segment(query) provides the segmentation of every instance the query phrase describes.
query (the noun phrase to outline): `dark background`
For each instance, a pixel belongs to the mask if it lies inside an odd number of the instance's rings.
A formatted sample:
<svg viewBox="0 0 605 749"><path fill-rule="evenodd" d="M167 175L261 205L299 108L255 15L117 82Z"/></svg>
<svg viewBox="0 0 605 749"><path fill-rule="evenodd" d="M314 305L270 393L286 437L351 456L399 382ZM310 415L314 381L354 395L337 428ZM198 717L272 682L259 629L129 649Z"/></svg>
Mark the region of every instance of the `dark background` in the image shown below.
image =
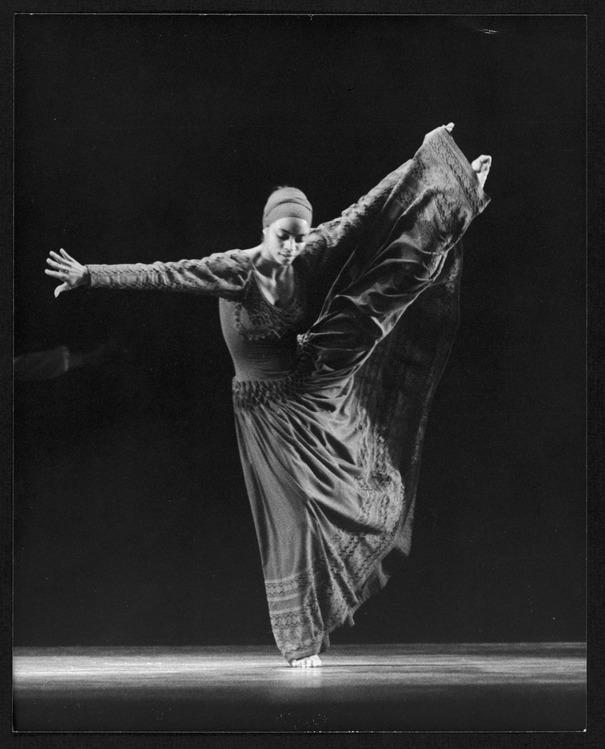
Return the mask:
<svg viewBox="0 0 605 749"><path fill-rule="evenodd" d="M15 645L272 643L254 534L236 451L230 400L231 365L220 335L216 299L175 294L78 291L52 299L53 282L42 274L48 250L64 247L83 263L173 260L258 243L263 201L274 184L296 183L312 197L317 222L333 217L417 149L426 131L452 120L456 139L469 157L488 152L495 158L487 189L494 201L467 233L461 328L433 407L424 452L414 545L407 569L358 612L356 628L335 634L334 641L583 640L585 615L584 379L585 303L585 30L583 17L466 17L24 16L16 18L15 124L15 334L17 354L66 344L79 351L113 339L121 352L113 361L48 381L15 384Z"/></svg>

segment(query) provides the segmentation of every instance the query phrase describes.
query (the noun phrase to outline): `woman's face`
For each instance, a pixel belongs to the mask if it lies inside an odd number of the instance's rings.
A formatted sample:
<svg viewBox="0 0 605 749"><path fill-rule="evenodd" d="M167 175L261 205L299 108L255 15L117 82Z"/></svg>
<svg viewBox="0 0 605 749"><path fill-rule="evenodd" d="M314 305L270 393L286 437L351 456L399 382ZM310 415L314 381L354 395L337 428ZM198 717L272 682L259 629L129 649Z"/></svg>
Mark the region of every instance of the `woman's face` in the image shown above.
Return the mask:
<svg viewBox="0 0 605 749"><path fill-rule="evenodd" d="M306 238L310 230L308 222L304 219L292 217L282 217L263 229L263 252L268 260L284 266L289 266L304 247Z"/></svg>

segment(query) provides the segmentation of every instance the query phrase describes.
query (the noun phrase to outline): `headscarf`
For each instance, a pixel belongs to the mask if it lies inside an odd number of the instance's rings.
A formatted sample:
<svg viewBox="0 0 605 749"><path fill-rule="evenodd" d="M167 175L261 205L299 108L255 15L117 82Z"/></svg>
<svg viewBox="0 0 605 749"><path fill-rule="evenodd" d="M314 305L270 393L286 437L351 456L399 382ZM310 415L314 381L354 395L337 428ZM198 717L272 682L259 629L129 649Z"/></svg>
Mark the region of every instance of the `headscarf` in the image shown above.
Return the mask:
<svg viewBox="0 0 605 749"><path fill-rule="evenodd" d="M265 205L263 213L263 227L267 227L277 220L284 217L293 217L306 220L311 226L312 218L312 208L310 202L302 191L293 187L281 187L274 191L269 197Z"/></svg>

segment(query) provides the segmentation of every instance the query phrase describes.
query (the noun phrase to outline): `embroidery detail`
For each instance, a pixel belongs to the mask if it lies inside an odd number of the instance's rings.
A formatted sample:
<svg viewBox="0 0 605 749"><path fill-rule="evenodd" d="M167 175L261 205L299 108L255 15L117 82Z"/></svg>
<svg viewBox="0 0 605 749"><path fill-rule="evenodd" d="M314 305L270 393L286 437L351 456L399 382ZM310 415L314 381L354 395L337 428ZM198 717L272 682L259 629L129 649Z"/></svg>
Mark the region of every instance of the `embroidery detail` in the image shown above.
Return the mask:
<svg viewBox="0 0 605 749"><path fill-rule="evenodd" d="M391 548L401 520L404 515L404 490L400 475L390 458L385 437L379 428L371 425L367 411L362 409L357 427L361 441L360 464L362 471L356 486L360 496L358 523L363 530L351 531L334 526L330 539L322 538L321 547L312 552L317 555L317 563L308 569L281 579L264 580L273 632L279 648L289 659L300 656L311 648L318 652L324 635L340 626L363 601L364 590L380 558Z"/></svg>
<svg viewBox="0 0 605 749"><path fill-rule="evenodd" d="M279 340L283 339L289 334L293 335L300 330L300 323L304 320L306 311L304 275L299 274L296 279L294 296L286 307L279 307L270 303L265 297L252 275L243 300L235 304L234 311L234 325L236 329L245 339L250 341Z"/></svg>
<svg viewBox="0 0 605 749"><path fill-rule="evenodd" d="M441 133L441 137L432 137L425 142L424 147L433 152L439 159L443 161L455 176L464 193L466 198L474 213L480 213L486 203L486 198L482 193L477 177L464 156L450 136ZM447 200L448 210L454 205L452 201Z"/></svg>

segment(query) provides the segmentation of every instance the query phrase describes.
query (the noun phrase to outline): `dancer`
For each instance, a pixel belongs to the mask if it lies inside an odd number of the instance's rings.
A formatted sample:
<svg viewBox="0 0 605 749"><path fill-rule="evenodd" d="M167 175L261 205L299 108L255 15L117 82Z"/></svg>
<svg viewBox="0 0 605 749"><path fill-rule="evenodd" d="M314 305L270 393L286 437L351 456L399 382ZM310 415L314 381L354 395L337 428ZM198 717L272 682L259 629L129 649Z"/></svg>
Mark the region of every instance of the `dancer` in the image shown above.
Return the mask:
<svg viewBox="0 0 605 749"><path fill-rule="evenodd" d="M337 218L312 229L312 208L304 193L293 187L280 187L269 196L263 212L263 241L255 248L215 253L198 260L145 264L81 265L64 250L49 253L47 274L61 281L54 295L78 287L181 291L217 295L223 335L234 363L233 396L239 452L257 534L272 629L278 647L291 666L307 668L322 665L318 654L327 647L329 633L347 621L352 624L354 610L385 583L398 562L409 554L420 454L429 403L446 360L456 327L461 256L460 237L489 201L483 189L492 159L482 155L470 164L451 137L452 123L429 132L417 153Z"/></svg>

